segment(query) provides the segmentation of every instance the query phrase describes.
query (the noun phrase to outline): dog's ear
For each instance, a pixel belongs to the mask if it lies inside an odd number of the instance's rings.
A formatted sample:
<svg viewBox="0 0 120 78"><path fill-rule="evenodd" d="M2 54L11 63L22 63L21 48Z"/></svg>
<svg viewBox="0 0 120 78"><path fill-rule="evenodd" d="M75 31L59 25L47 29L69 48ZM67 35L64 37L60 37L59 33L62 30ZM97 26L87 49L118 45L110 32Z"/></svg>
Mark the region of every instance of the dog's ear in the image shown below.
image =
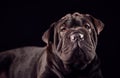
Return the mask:
<svg viewBox="0 0 120 78"><path fill-rule="evenodd" d="M45 32L42 37L42 40L48 45L53 42L54 36L54 29L55 23L51 24L50 28L47 30Z"/></svg>
<svg viewBox="0 0 120 78"><path fill-rule="evenodd" d="M89 16L94 25L98 35L99 35L102 30L103 30L104 26L103 22L100 20L93 17L92 15L86 14L86 16Z"/></svg>

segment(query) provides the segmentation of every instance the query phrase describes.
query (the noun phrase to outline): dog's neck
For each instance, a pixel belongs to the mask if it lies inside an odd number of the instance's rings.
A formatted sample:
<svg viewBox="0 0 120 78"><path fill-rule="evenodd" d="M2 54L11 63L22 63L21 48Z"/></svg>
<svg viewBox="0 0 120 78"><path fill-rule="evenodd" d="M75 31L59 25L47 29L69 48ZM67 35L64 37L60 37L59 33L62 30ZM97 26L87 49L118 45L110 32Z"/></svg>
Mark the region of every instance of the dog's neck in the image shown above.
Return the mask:
<svg viewBox="0 0 120 78"><path fill-rule="evenodd" d="M63 63L63 61L62 60L60 60L60 58L57 55L53 55L54 57L52 58L52 60L51 60L51 67L50 68L51 70L53 70L54 73L57 73L58 76L70 76L70 75L73 76L73 75L76 75L76 76L81 74L81 75L87 75L93 72L91 72L91 69L93 71L97 70L99 67L97 64L96 67L94 67L95 65L95 63L98 64L98 63L95 62L99 62L97 56L94 59L90 64L87 65L84 69L79 69L79 68L77 69L72 68L71 65L68 64L67 65ZM62 78L62 77L59 77L59 78ZM95 68L93 69L93 68ZM49 59L48 59L49 60Z"/></svg>
<svg viewBox="0 0 120 78"><path fill-rule="evenodd" d="M98 70L99 66L95 65L96 64L94 63L99 64L95 62L97 62L97 57L95 57L93 61L88 65L87 64L87 68L86 66L85 69L80 70L79 68L77 69L72 68L71 65L67 64L64 64L62 60L54 53L56 52L52 52L54 51L48 48L46 49L50 50L45 52L47 52L46 55L47 53L46 57L46 65L48 66L42 66L45 68L44 73L45 74L48 76L52 74L56 75L58 78L72 78L73 75L73 77L76 76L76 78L80 75L83 76L87 76L92 74L90 73L94 73L90 71L93 71ZM46 74L45 72L47 71L47 73L49 69L49 73ZM49 57L48 59L47 57L48 55Z"/></svg>

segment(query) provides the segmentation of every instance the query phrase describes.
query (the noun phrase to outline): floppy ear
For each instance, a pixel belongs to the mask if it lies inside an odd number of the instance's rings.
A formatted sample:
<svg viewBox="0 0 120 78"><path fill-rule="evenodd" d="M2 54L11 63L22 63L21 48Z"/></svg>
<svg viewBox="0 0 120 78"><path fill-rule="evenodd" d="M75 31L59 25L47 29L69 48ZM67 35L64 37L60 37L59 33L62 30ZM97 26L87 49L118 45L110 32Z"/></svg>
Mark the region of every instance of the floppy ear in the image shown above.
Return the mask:
<svg viewBox="0 0 120 78"><path fill-rule="evenodd" d="M94 25L98 35L99 35L102 30L103 30L104 26L103 22L98 19L97 19L92 16L88 14L85 14L90 17Z"/></svg>
<svg viewBox="0 0 120 78"><path fill-rule="evenodd" d="M48 45L53 42L54 36L54 29L55 23L51 24L50 28L47 30L45 32L42 37L42 40Z"/></svg>

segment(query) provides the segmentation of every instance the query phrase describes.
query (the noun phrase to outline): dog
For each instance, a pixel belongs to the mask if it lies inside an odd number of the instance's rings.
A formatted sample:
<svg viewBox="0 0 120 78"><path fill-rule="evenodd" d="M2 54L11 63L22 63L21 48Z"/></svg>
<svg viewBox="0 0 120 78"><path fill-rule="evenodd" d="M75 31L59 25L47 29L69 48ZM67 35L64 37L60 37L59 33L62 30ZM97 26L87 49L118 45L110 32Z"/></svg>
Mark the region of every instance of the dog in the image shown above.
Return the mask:
<svg viewBox="0 0 120 78"><path fill-rule="evenodd" d="M43 34L42 39L46 44L46 46L44 47L33 47L35 46L29 47L24 47L10 50L3 52L0 53L0 78L103 78L100 67L100 62L96 53L97 39L98 41L97 37L103 29L104 28L104 24L99 20L88 14L81 14L77 12L76 12L72 14L67 14L59 20L58 21L53 23L47 31Z"/></svg>

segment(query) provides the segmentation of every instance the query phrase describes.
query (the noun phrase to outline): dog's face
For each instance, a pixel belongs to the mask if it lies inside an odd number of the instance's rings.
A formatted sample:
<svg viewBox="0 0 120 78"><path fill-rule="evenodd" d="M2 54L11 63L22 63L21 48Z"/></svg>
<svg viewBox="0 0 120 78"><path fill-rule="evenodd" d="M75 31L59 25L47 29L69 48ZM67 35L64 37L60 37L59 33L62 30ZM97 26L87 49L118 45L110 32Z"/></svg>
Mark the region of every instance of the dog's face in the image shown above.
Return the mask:
<svg viewBox="0 0 120 78"><path fill-rule="evenodd" d="M101 32L103 28L103 24L100 20L96 19L93 17L87 14L83 14L76 13L72 14L68 14L60 19L60 20L53 24L50 29L47 30L43 36L43 39L48 45L51 44L54 46L53 49L55 54L57 54L60 59L65 63L63 64L71 64L76 67L79 66L79 67L83 67L91 62L94 58L96 54L95 52L96 48L97 40L97 35Z"/></svg>

